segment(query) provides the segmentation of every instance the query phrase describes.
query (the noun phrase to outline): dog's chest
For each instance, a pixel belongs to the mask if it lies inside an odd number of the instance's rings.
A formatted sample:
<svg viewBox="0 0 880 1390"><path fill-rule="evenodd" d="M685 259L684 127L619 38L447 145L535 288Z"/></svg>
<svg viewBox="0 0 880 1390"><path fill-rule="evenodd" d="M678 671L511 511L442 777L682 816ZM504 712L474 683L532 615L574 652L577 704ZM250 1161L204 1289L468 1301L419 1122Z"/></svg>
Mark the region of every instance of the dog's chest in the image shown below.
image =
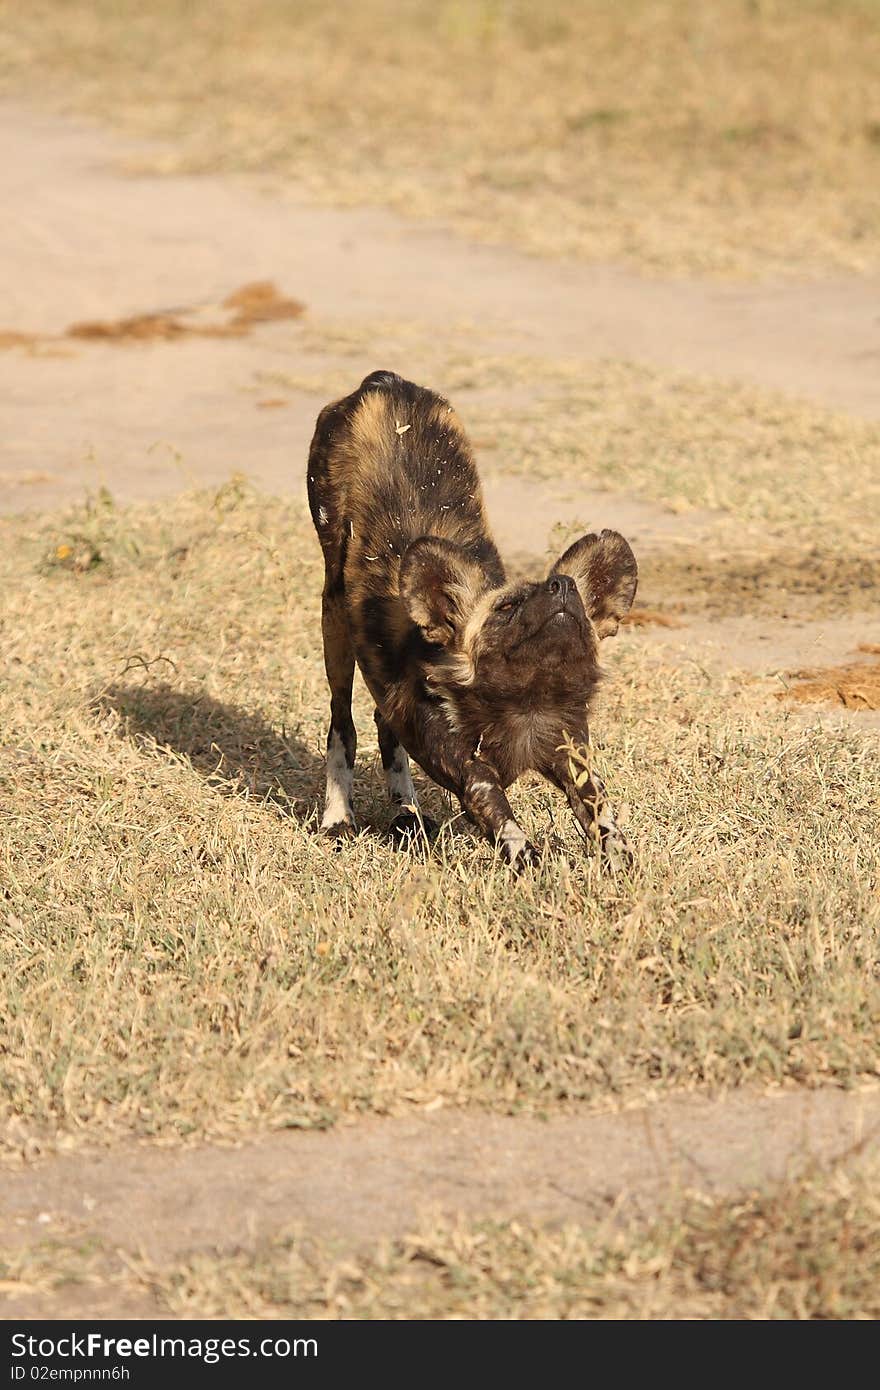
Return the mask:
<svg viewBox="0 0 880 1390"><path fill-rule="evenodd" d="M564 737L559 711L521 709L509 711L482 732L481 754L495 767L504 786L508 785L528 769L545 766Z"/></svg>

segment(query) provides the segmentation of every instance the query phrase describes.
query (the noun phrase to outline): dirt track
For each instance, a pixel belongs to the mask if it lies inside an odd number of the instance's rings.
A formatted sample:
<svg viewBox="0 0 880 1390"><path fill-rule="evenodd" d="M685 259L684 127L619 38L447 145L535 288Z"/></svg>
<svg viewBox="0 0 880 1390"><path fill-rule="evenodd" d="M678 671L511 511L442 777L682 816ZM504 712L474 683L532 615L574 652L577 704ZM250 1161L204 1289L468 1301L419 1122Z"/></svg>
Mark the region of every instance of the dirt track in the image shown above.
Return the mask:
<svg viewBox="0 0 880 1390"><path fill-rule="evenodd" d="M2 1209L13 1238L32 1238L35 1221L49 1233L74 1221L96 1226L110 1245L160 1258L200 1250L231 1251L287 1229L356 1244L405 1234L421 1217L434 1211L511 1217L526 1206L532 1218L571 1221L600 1215L620 1196L647 1212L667 1196L694 1188L711 1196L733 1193L799 1174L806 1168L874 1152L880 1142L880 1090L851 1093L829 1091L733 1095L720 1099L683 1097L615 1114L570 1113L545 1119L443 1111L396 1119L367 1119L327 1132L281 1132L239 1148L170 1151L135 1145L105 1153L80 1153L5 1177Z"/></svg>
<svg viewBox="0 0 880 1390"><path fill-rule="evenodd" d="M317 210L220 179L129 178L118 171L130 148L96 132L18 111L7 115L0 138L0 188L6 209L2 332L55 336L79 320L215 305L240 284L269 278L320 321L417 320L438 331L453 317L478 322L493 350L552 355L615 356L757 382L880 419L880 316L871 286L857 281L748 288L641 280L618 270L548 263L466 244L378 213ZM834 1093L671 1101L648 1111L539 1121L442 1114L404 1121L370 1122L331 1134L281 1134L239 1150L173 1154L151 1150L51 1160L11 1176L2 1197L5 1223L15 1242L67 1220L124 1249L142 1245L154 1255L240 1242L283 1225L308 1228L359 1241L402 1229L424 1209L515 1213L565 1220L596 1211L623 1191L648 1204L683 1185L725 1192L778 1176L812 1158L830 1161L880 1121L877 1098ZM270 489L300 492L305 449L320 399L295 392L288 410L256 409L249 385L260 371L312 369L289 323L277 322L230 339L197 338L132 346L64 341L3 352L4 391L0 403L0 512L46 507L105 481L121 499L171 494L187 482L220 481L239 468ZM571 510L570 494L496 477L487 489L501 543L520 550ZM835 659L862 631L855 620L851 632L811 630L784 648L786 661ZM669 532L682 522L649 505L602 494L608 523ZM759 665L775 642L773 629L741 645ZM688 642L719 640L717 623Z"/></svg>
<svg viewBox="0 0 880 1390"><path fill-rule="evenodd" d="M7 214L2 267L2 333L59 334L75 322L215 304L245 282L268 279L305 303L313 320L366 324L403 321L448 334L450 322L468 321L484 332L488 349L548 357L615 358L752 381L868 417L880 418L880 315L876 285L857 280L749 287L642 279L614 268L538 261L514 252L478 247L380 212L315 209L247 185L210 177L165 179L120 173L137 150L117 138L22 111L6 110L0 136L0 192ZM286 410L258 409L248 390L257 372L314 370L316 359L303 357L295 329L282 321L238 340L194 339L129 347L99 342L54 344L33 355L16 350L3 353L4 392L0 407L0 511L44 506L106 480L120 498L165 495L189 481L221 481L237 468L272 490L301 489L302 461L320 400L300 394ZM383 363L348 358L352 376Z"/></svg>
<svg viewBox="0 0 880 1390"><path fill-rule="evenodd" d="M108 1248L160 1261L197 1251L229 1253L287 1231L323 1239L345 1248L405 1235L423 1218L441 1213L505 1219L525 1212L534 1220L575 1222L601 1218L617 1200L649 1215L661 1202L693 1188L712 1196L735 1194L842 1159L853 1161L876 1152L880 1138L880 1092L848 1093L828 1091L765 1095L736 1094L718 1101L687 1096L619 1114L572 1114L547 1119L439 1112L398 1120L367 1120L326 1133L279 1133L242 1148L170 1152L144 1146L103 1154L80 1154L5 1177L1 1210L11 1245L72 1232L94 1235Z"/></svg>

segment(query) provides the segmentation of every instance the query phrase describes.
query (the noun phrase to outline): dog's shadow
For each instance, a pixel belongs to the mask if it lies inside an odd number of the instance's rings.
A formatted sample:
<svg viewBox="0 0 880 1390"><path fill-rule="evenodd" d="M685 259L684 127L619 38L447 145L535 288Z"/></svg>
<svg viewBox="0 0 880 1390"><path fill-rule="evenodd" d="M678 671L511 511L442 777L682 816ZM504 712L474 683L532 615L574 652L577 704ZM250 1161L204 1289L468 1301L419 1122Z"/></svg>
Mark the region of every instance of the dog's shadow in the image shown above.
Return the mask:
<svg viewBox="0 0 880 1390"><path fill-rule="evenodd" d="M233 704L219 701L199 689L181 689L166 683L117 683L103 689L93 702L96 711L116 714L118 734L138 746L183 756L220 795L246 797L276 807L280 812L317 827L324 786L326 758L306 745L298 736L274 728L261 717ZM392 813L387 804L376 757L359 759L360 781L364 802L358 814L362 828L384 837ZM422 790L436 819L447 818L450 812L438 788L427 785Z"/></svg>
<svg viewBox="0 0 880 1390"><path fill-rule="evenodd" d="M165 683L135 684L118 683L104 689L94 702L97 710L117 714L119 735L141 746L182 755L221 795L241 795L277 805L280 810L303 821L314 819L323 783L325 761L295 735L279 732L258 715L216 699L199 690L182 690Z"/></svg>

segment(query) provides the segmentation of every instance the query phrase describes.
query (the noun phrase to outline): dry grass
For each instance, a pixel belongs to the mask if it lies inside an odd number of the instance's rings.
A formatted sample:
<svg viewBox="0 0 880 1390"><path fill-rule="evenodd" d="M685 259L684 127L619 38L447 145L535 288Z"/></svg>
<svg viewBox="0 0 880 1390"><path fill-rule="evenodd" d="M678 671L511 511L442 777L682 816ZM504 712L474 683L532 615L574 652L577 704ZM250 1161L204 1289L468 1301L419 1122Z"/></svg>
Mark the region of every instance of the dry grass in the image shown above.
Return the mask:
<svg viewBox="0 0 880 1390"><path fill-rule="evenodd" d="M735 1199L693 1196L649 1223L618 1209L599 1225L553 1228L527 1223L427 1223L408 1237L353 1256L285 1235L247 1252L219 1255L204 1253L159 1264L128 1256L123 1268L115 1255L68 1237L0 1256L0 1288L9 1295L53 1297L61 1316L75 1299L78 1312L113 1288L116 1296L149 1315L179 1318L438 1319L708 1318L763 1319L877 1318L880 1312L880 1215L875 1171L819 1174Z"/></svg>
<svg viewBox="0 0 880 1390"><path fill-rule="evenodd" d="M311 195L334 202L386 204L413 216L439 218L476 238L514 243L540 253L619 259L663 270L751 275L812 269L875 271L880 263L880 30L876 0L603 0L499 3L495 0L358 0L327 6L312 0L148 0L135 11L112 0L5 0L0 68L8 92L70 104L142 134L171 139L175 147L144 161L166 172L216 169L274 171Z"/></svg>
<svg viewBox="0 0 880 1390"><path fill-rule="evenodd" d="M327 705L319 651L317 548L301 509L231 484L218 494L117 511L106 496L61 517L0 522L1 726L0 912L3 1140L9 1155L128 1134L170 1139L241 1135L260 1127L331 1124L341 1114L388 1111L436 1100L533 1111L582 1099L601 1105L650 1089L771 1081L846 1085L877 1071L876 1030L880 1016L876 743L852 730L829 732L794 721L759 687L661 664L631 631L606 652L611 672L596 723L599 756L614 800L626 802L640 867L632 882L601 877L549 788L521 786L514 799L531 835L549 846L543 869L516 882L453 818L429 861L394 852L381 837L387 820L366 698L357 697L363 742L357 800L366 833L337 853L313 834ZM427 804L448 821L452 810L430 789Z"/></svg>
<svg viewBox="0 0 880 1390"><path fill-rule="evenodd" d="M528 378L541 392L537 397L478 412L475 428L500 452L505 468L544 478L582 480L658 501L681 513L704 509L729 517L728 534L760 535L764 544L794 537L802 547L806 530L821 544L870 547L880 521L880 429L877 425L757 387L646 367L623 361L534 363L514 358L494 367L474 361L472 381L486 386Z"/></svg>
<svg viewBox="0 0 880 1390"><path fill-rule="evenodd" d="M849 609L869 611L880 599L880 426L759 388L619 362L543 361L514 357L499 359L477 355L438 365L438 380L451 378L456 389L509 393L502 402L475 398L462 413L484 456L510 472L643 498L682 516L682 543L653 548L642 567L641 594L650 604L662 597L720 614L753 611L826 615ZM572 535L594 521L591 516L573 516ZM573 538L562 532L553 543Z"/></svg>

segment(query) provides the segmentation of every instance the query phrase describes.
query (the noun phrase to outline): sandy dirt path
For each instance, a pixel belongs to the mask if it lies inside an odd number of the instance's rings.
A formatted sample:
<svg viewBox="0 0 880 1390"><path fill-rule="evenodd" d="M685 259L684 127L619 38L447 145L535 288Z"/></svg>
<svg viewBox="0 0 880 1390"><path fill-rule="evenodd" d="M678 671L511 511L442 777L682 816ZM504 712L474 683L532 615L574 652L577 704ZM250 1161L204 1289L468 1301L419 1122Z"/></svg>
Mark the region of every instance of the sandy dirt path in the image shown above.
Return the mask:
<svg viewBox="0 0 880 1390"><path fill-rule="evenodd" d="M548 1118L442 1111L389 1120L370 1117L326 1132L284 1131L236 1148L204 1147L171 1151L146 1144L60 1157L45 1165L4 1174L0 1213L14 1243L72 1220L97 1228L108 1243L156 1258L199 1250L231 1251L287 1229L359 1244L404 1234L432 1212L512 1216L526 1207L534 1219L575 1221L600 1214L622 1195L649 1214L660 1200L687 1189L724 1196L802 1173L806 1168L873 1152L880 1143L880 1089L850 1093L837 1090L765 1094L736 1092L720 1099L687 1096L607 1115L576 1110Z"/></svg>
<svg viewBox="0 0 880 1390"><path fill-rule="evenodd" d="M284 1235L319 1240L340 1254L411 1233L436 1217L466 1217L575 1223L599 1221L614 1208L649 1218L666 1203L695 1190L716 1197L735 1195L838 1163L856 1165L875 1156L880 1144L880 1090L857 1093L822 1091L766 1095L739 1093L720 1099L682 1097L617 1114L570 1113L545 1119L445 1111L387 1120L371 1118L328 1132L282 1132L235 1149L167 1150L131 1145L105 1153L79 1153L4 1176L0 1212L7 1248L68 1239L106 1252L106 1276L124 1270L127 1256L162 1264L198 1253L220 1255L258 1249L261 1242ZM101 1287L10 1296L2 1312L7 1317L148 1316L152 1310L147 1297Z"/></svg>
<svg viewBox="0 0 880 1390"><path fill-rule="evenodd" d="M378 211L341 211L310 207L254 185L211 177L166 179L123 174L139 151L117 136L8 107L0 124L0 196L4 210L0 333L57 334L79 321L216 303L245 282L270 278L285 293L302 299L317 322L404 321L447 336L452 321L475 323L495 349L548 357L621 358L771 386L867 417L880 418L880 285L854 279L822 283L749 286L647 280L614 268L540 261L509 251L479 247ZM303 458L319 401L296 397L288 410L258 410L247 392L257 373L302 368L295 328L278 322L239 340L200 339L139 345L63 343L34 355L9 350L0 357L4 386L0 399L0 511L42 507L105 481L120 498L165 495L188 481L216 482L241 469L271 490L301 491ZM352 375L388 363L351 359Z"/></svg>
<svg viewBox="0 0 880 1390"><path fill-rule="evenodd" d="M0 131L0 195L4 206L1 333L58 335L76 321L216 304L244 282L267 279L305 303L316 321L411 321L439 334L452 318L477 322L493 349L542 356L618 357L770 385L865 417L880 418L880 285L856 281L747 287L644 280L615 269L541 262L507 251L477 247L379 212L319 210L229 179L130 177L119 170L138 151L115 137L32 113L6 110ZM149 1148L47 1160L5 1177L0 1208L6 1238L16 1245L71 1224L105 1243L162 1257L197 1248L222 1248L295 1226L359 1241L403 1231L426 1209L572 1219L595 1214L624 1191L648 1206L685 1185L722 1193L765 1182L807 1162L832 1160L880 1124L879 1097L826 1093L677 1100L616 1116L568 1115L547 1121L446 1114L364 1123L329 1134L282 1134L241 1149L171 1153ZM302 493L305 452L320 399L300 392L285 410L257 410L250 386L258 373L309 367L290 323L263 324L247 337L136 345L62 342L0 353L0 512L44 508L105 482L120 499L170 495L187 483L219 482L240 469L271 490ZM488 485L489 503L503 547L524 550L572 511L571 491L496 476ZM602 494L603 517L633 532L672 537L682 521L655 507ZM849 634L818 625L784 649L786 661L832 659L861 632L857 622ZM7 1309L10 1317L53 1308L35 1302ZM764 657L775 633L769 628L751 640ZM720 639L717 624L705 633L707 650ZM579 515L591 498L578 493Z"/></svg>

